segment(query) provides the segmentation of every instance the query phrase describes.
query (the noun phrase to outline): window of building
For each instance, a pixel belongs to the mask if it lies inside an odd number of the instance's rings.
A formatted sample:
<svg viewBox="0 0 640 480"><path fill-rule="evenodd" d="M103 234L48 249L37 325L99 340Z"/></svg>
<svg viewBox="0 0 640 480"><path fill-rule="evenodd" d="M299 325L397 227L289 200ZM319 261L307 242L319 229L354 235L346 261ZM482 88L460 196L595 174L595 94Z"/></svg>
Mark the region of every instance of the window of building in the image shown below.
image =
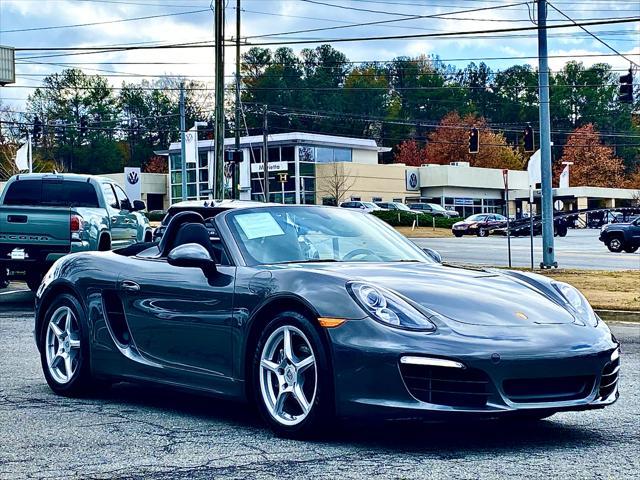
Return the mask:
<svg viewBox="0 0 640 480"><path fill-rule="evenodd" d="M401 198L395 198L391 201L398 203L403 203L403 199Z"/></svg>
<svg viewBox="0 0 640 480"><path fill-rule="evenodd" d="M359 196L351 196L351 200L354 201L361 201L361 197Z"/></svg>
<svg viewBox="0 0 640 480"><path fill-rule="evenodd" d="M334 153L334 157L333 161L336 162L351 162L352 160L352 150L350 149L339 148L335 148L333 149Z"/></svg>
<svg viewBox="0 0 640 480"><path fill-rule="evenodd" d="M372 197L372 202L382 202L382 197L377 196L373 196L375 197Z"/></svg>

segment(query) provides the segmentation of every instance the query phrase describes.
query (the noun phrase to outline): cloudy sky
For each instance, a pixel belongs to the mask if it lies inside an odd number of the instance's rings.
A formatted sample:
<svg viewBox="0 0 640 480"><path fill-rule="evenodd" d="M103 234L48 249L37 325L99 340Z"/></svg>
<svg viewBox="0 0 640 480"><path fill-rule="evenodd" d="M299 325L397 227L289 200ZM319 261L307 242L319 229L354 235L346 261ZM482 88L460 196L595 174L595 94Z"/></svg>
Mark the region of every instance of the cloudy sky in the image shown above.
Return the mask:
<svg viewBox="0 0 640 480"><path fill-rule="evenodd" d="M531 27L534 3L511 0L242 0L242 36L253 44L320 39L415 35ZM0 44L22 49L74 47L100 47L118 45L153 45L211 41L213 36L213 16L209 0L0 0ZM213 79L213 48L139 50L89 54L75 52L20 50L16 52L16 85L0 89L0 101L22 109L29 93L45 76L69 66L82 68L88 73L105 73L113 85L120 85L122 81L167 74L189 77L210 83ZM518 63L536 64L537 43L534 32L525 31L508 34L437 37L331 43L353 61L388 60L401 55L436 54L449 63L462 67L472 60L484 61L496 70ZM550 66L554 69L561 68L564 62L576 58L587 64L604 61L621 70L629 68L629 62L577 27L549 31ZM635 17L640 17L640 1L554 0L552 4L573 20L587 22ZM635 62L640 64L640 22L586 27L591 32ZM235 35L236 0L226 0L226 38ZM548 24L563 24L571 22L551 8ZM232 74L234 48L228 48L226 73ZM290 45L296 51L316 44ZM342 27L309 32L299 30ZM352 25L379 22L374 25ZM527 59L507 57L533 57Z"/></svg>

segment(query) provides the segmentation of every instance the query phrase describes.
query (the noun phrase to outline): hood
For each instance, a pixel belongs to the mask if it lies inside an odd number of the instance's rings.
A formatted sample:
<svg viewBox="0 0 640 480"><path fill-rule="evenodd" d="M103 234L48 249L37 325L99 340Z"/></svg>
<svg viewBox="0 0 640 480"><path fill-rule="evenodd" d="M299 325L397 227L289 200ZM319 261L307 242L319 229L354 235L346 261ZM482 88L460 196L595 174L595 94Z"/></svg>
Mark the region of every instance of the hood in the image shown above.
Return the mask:
<svg viewBox="0 0 640 480"><path fill-rule="evenodd" d="M494 272L458 268L436 264L416 263L390 263L386 264L374 263L364 264L351 262L336 264L317 264L317 268L330 271L348 280L359 280L395 291L415 303L434 311L456 323L484 326L516 327L557 324L572 324L576 320L566 309L530 285L513 277Z"/></svg>

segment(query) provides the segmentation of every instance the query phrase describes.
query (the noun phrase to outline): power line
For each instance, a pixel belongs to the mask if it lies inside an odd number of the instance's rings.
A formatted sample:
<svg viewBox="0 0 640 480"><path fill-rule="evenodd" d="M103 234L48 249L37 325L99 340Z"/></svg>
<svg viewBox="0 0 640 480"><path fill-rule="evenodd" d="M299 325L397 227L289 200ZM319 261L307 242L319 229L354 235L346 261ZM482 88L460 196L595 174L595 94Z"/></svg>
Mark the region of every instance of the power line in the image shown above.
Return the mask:
<svg viewBox="0 0 640 480"><path fill-rule="evenodd" d="M244 37L245 40L253 38L260 38L311 32L332 30L357 27L366 26L386 24L390 23L421 19L437 19L444 16L457 14L500 9L508 7L526 4L526 2L520 2L522 3L510 4L502 6L483 7L479 8L461 10L429 15L413 15L400 19L386 20L370 22L342 25L301 30L284 32L272 33Z"/></svg>
<svg viewBox="0 0 640 480"><path fill-rule="evenodd" d="M209 9L202 9L198 10L194 10L185 12L178 12L146 16L129 18L115 20L105 21L66 25L36 27L6 30L0 31L1 34L24 32L59 29L74 28L92 26L110 24L143 20L156 18L176 16L200 13L209 11Z"/></svg>
<svg viewBox="0 0 640 480"><path fill-rule="evenodd" d="M537 30L537 26L532 27L514 27L510 28L466 31L414 34L379 36L356 37L323 39L291 40L275 42L266 42L258 43L244 42L245 46L291 45L300 44L335 43L381 40L399 40L403 39L472 36L491 34L509 33L531 31ZM19 47L14 50L18 51L78 51L95 50L91 53L138 50L172 49L189 48L211 48L214 44L175 43L177 44L146 46L135 46L114 48L94 47ZM578 26L589 26L631 23L640 21L640 17L630 17L624 19L553 25L549 25L546 29L557 29ZM235 43L225 39L225 45L234 45Z"/></svg>
<svg viewBox="0 0 640 480"><path fill-rule="evenodd" d="M567 19L577 26L596 40L629 62L637 67L640 67L640 65L636 63L627 57L623 54L593 33L586 29L583 25L579 24L567 15L552 4L547 1L547 5L551 6L555 10Z"/></svg>

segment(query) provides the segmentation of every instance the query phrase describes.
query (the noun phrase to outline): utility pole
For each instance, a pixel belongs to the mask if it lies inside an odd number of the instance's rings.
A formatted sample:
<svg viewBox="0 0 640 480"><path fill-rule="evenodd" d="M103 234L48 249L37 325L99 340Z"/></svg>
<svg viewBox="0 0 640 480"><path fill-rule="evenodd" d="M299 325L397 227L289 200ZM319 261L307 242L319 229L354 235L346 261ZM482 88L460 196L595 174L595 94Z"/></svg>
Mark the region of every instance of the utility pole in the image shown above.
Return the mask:
<svg viewBox="0 0 640 480"><path fill-rule="evenodd" d="M241 114L240 107L240 46L241 24L241 0L237 0L236 5L236 71L236 76L235 119L235 148L237 152L240 148L240 118ZM238 166L236 162L232 162L232 196L234 199L238 198Z"/></svg>
<svg viewBox="0 0 640 480"><path fill-rule="evenodd" d="M549 76L546 23L547 11L546 0L538 0L537 11L538 15L538 43L539 65L539 95L540 107L539 111L540 133L541 171L542 195L542 221L543 259L540 265L541 268L548 268L557 267L554 257L554 237L551 156L550 121Z"/></svg>
<svg viewBox="0 0 640 480"><path fill-rule="evenodd" d="M269 178L268 165L269 161L268 144L268 114L267 105L263 105L263 153L262 151L263 158L263 166L264 170L263 174L264 180L264 194L265 202L269 202Z"/></svg>
<svg viewBox="0 0 640 480"><path fill-rule="evenodd" d="M187 184L186 161L186 144L185 140L186 130L185 107L184 86L184 82L181 82L180 87L180 97L179 101L180 107L180 127L181 149L181 167L182 189L182 199L183 201L187 200Z"/></svg>
<svg viewBox="0 0 640 480"><path fill-rule="evenodd" d="M215 175L214 198L224 199L224 137L225 133L224 104L224 4L223 0L215 0L214 22L215 30L215 116L215 134L214 142L215 148Z"/></svg>

